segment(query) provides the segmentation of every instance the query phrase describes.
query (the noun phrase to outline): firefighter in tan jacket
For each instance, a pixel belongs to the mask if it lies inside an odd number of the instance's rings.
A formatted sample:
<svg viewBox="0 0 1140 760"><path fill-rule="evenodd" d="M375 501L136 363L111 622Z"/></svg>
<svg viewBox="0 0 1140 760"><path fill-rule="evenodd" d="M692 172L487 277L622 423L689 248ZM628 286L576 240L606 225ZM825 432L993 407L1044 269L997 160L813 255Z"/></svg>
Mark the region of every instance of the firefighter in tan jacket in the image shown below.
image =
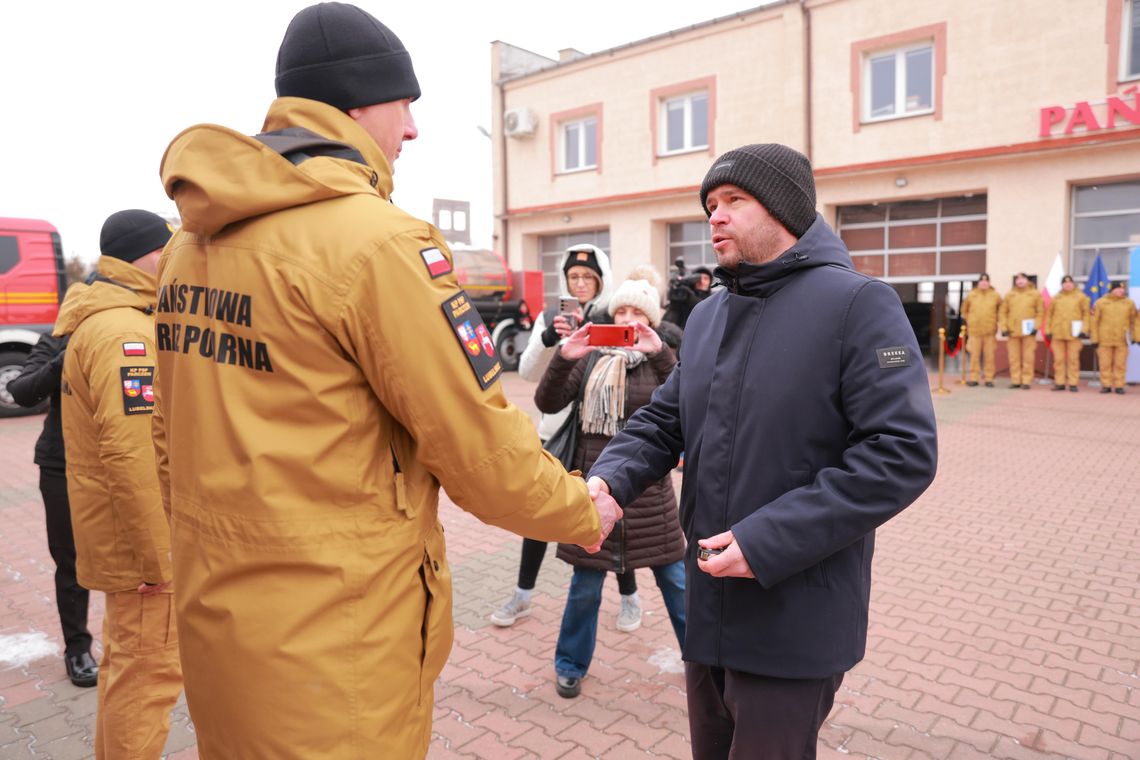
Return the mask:
<svg viewBox="0 0 1140 760"><path fill-rule="evenodd" d="M423 758L430 742L434 684L452 644L451 582L438 510L438 489L485 522L542 540L596 545L621 512L603 493L592 503L586 484L543 451L530 418L506 401L498 379L502 368L489 334L452 272L452 258L438 230L392 205L392 163L417 132L409 108L419 91L409 56L393 32L354 6L329 3L301 10L289 26L278 59L278 95L257 138L207 124L177 135L164 156L160 174L184 221L160 263L157 333L160 417L155 421L160 475L171 516L177 610L188 701L203 760Z"/></svg>
<svg viewBox="0 0 1140 760"><path fill-rule="evenodd" d="M1008 354L1012 388L1029 389L1033 379L1037 340L1035 336L1043 324L1044 314L1044 303L1041 295L1025 273L1018 273L1015 278L1015 287L1003 298L999 310L999 327L1008 338Z"/></svg>
<svg viewBox="0 0 1140 760"><path fill-rule="evenodd" d="M1046 339L1050 341L1054 359L1054 391L1063 391L1066 387L1073 392L1078 392L1080 365L1080 355L1083 345L1081 338L1086 337L1089 323L1089 297L1077 289L1071 275L1065 275L1062 279L1061 291L1051 301L1046 311L1045 322Z"/></svg>
<svg viewBox="0 0 1140 760"><path fill-rule="evenodd" d="M70 335L61 381L61 414L66 453L68 490L77 555L77 578L82 587L107 593L103 630L103 657L98 678L95 755L100 760L158 760L169 731L169 715L182 689L177 636L174 622L171 582L170 535L159 492L151 434L155 357L154 342L155 268L163 245L172 237L169 225L155 214L140 209L114 213L102 227L96 277L90 285L76 284L68 290L54 329L57 336Z"/></svg>
<svg viewBox="0 0 1140 760"><path fill-rule="evenodd" d="M985 364L985 385L992 388L996 369L994 357L996 350L996 335L998 328L998 312L1002 297L992 288L989 275L984 273L980 276L975 288L971 290L962 304L961 315L967 326L967 350L970 356L970 367L967 385L977 386L981 376L981 364Z"/></svg>
<svg viewBox="0 0 1140 760"><path fill-rule="evenodd" d="M1091 342L1097 349L1101 383L1101 393L1111 393L1114 389L1117 394L1124 394L1125 375L1130 333L1132 342L1140 342L1140 316L1135 303L1125 295L1125 282L1116 281L1111 284L1110 292L1096 301L1091 319Z"/></svg>

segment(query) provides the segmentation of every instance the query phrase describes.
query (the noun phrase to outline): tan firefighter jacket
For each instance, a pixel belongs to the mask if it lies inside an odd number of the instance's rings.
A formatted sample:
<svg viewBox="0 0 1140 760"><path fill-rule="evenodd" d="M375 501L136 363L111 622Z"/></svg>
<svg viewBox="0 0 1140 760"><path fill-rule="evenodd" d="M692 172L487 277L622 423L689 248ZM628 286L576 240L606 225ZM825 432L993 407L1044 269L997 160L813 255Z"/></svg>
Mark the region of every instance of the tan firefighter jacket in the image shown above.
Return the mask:
<svg viewBox="0 0 1140 760"><path fill-rule="evenodd" d="M1034 319L1034 329L1040 332L1044 332L1044 302L1040 293L1031 281L1025 288L1013 288L1003 297L999 310L999 329L1006 331L1010 337L1023 337L1029 334L1023 330L1024 319Z"/></svg>
<svg viewBox="0 0 1140 760"><path fill-rule="evenodd" d="M1081 291L1075 289L1071 291L1060 291L1051 301L1047 309L1045 318L1046 332L1050 333L1053 340L1074 340L1079 338L1079 333L1087 333L1089 329L1089 297ZM1077 331L1078 335L1074 335L1074 322L1081 322Z"/></svg>
<svg viewBox="0 0 1140 760"><path fill-rule="evenodd" d="M191 128L174 138L161 164L162 180L184 221L161 261L157 326L160 471L172 521L178 615L187 693L203 759L335 758L339 760L424 757L430 737L434 685L452 644L452 588L437 505L441 484L456 503L487 523L541 540L591 544L601 531L583 480L569 475L541 446L530 418L506 400L498 379L501 367L489 334L452 272L452 257L438 230L389 202L393 184L388 161L369 135L346 114L316 101L283 97L272 104L259 139L209 124Z"/></svg>
<svg viewBox="0 0 1140 760"><path fill-rule="evenodd" d="M53 334L71 336L65 356L61 386L61 412L66 453L69 500L76 545L78 582L86 588L110 592L134 590L143 582L155 584L171 580L170 535L160 498L151 433L155 357L154 336L155 277L130 263L104 256L97 263L98 278L90 285L76 283L67 291Z"/></svg>

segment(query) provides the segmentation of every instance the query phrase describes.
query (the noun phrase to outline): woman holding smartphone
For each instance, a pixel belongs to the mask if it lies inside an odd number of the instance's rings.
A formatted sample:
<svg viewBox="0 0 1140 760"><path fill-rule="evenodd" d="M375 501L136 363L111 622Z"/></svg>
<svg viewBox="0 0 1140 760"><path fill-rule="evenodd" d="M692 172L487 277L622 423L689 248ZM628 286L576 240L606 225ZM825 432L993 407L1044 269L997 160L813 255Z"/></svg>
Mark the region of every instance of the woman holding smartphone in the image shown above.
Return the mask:
<svg viewBox="0 0 1140 760"><path fill-rule="evenodd" d="M661 321L660 295L649 282L631 279L621 284L610 299L608 310L617 326L632 327L633 345L601 346L589 323L572 332L558 348L535 392L535 402L540 411L548 413L562 409L581 395L580 428L573 466L586 473L607 444L637 409L649 402L652 392L667 378L676 363L676 356L653 328ZM655 483L624 509L624 516L598 553L590 555L576 547L558 544L558 557L575 566L555 653L556 688L559 695L568 698L577 697L593 656L602 588L607 571L626 572L642 566L652 568L679 643L683 645L685 631L683 554L685 545L670 476ZM622 330L614 330L613 343L622 342Z"/></svg>
<svg viewBox="0 0 1140 760"><path fill-rule="evenodd" d="M558 304L540 313L536 319L526 348L520 358L518 374L524 379L536 382L540 380L562 340L584 323L612 321L607 309L610 295L612 278L609 259L605 252L591 244L578 244L569 247L563 256L560 269L562 273L561 296ZM489 616L492 623L501 627L509 627L519 619L531 615L531 598L547 548L547 542L523 538L517 584L514 594ZM618 586L622 601L615 627L622 632L632 632L641 626L641 611L634 571L618 574ZM571 401L565 407L543 415L538 425L538 434L543 444L561 427L571 410Z"/></svg>

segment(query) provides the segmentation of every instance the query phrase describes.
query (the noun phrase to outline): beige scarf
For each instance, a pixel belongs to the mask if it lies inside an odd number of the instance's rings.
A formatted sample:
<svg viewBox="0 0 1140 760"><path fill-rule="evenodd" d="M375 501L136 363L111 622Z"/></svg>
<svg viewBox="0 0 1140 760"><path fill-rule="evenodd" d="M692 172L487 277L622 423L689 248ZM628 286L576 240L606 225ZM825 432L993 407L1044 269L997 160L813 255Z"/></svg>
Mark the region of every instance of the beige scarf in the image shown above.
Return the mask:
<svg viewBox="0 0 1140 760"><path fill-rule="evenodd" d="M580 412L582 432L613 437L624 425L627 374L647 357L641 352L617 348L603 348L587 380Z"/></svg>

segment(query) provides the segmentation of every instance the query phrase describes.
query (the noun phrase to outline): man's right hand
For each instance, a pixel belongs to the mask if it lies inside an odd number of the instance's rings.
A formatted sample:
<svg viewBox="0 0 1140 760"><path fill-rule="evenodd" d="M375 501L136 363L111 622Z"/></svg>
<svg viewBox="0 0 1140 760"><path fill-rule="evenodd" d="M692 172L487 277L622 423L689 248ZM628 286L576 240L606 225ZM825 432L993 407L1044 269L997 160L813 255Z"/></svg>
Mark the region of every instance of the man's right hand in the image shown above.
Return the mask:
<svg viewBox="0 0 1140 760"><path fill-rule="evenodd" d="M601 525L601 535L595 544L582 547L590 554L597 553L617 522L622 518L623 512L621 508L610 494L608 485L599 478L590 478L587 484L592 499L598 512Z"/></svg>

